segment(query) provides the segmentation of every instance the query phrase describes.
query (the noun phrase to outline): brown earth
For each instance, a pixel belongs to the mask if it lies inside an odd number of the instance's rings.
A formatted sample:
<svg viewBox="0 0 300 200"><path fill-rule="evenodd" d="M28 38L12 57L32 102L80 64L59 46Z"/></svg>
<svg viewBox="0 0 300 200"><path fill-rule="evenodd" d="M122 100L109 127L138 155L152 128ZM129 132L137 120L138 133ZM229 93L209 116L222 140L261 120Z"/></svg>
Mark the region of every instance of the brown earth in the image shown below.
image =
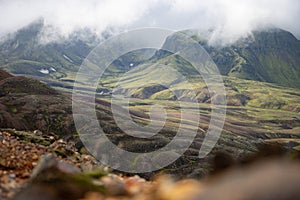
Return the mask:
<svg viewBox="0 0 300 200"><path fill-rule="evenodd" d="M71 99L61 94L47 85L36 80L24 77L15 77L3 71L0 71L0 128L14 128L18 130L40 130L46 133L53 132L59 135L64 134L69 136L75 133L74 123L72 117Z"/></svg>

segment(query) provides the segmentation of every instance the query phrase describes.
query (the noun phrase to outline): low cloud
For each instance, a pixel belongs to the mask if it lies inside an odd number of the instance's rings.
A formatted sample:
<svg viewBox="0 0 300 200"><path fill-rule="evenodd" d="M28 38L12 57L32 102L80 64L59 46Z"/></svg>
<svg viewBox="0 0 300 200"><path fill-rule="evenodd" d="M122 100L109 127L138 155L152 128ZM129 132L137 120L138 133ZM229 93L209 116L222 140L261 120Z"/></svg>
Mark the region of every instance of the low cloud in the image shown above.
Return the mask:
<svg viewBox="0 0 300 200"><path fill-rule="evenodd" d="M0 37L13 32L39 19L43 18L46 28L44 32L52 32L51 36L56 35L64 37L68 37L74 31L86 28L99 35L108 29L121 30L133 28L153 26L178 30L190 28L204 30L213 29L214 32L211 38L211 42L216 42L229 43L249 34L254 30L263 29L270 27L277 27L290 31L299 38L300 34L300 2L297 0L209 0L146 0L142 1L138 0L87 0L83 1L79 0L29 0L25 1L21 0L0 0Z"/></svg>

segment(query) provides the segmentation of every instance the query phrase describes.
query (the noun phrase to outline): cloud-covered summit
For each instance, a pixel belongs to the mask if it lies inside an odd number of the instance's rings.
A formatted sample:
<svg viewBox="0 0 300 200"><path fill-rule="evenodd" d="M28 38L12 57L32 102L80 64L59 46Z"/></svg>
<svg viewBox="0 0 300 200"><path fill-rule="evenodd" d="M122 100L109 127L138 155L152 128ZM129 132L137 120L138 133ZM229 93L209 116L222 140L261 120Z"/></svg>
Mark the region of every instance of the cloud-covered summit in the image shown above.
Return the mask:
<svg viewBox="0 0 300 200"><path fill-rule="evenodd" d="M211 42L220 41L224 43L229 43L249 34L254 30L263 29L270 27L278 27L290 31L299 38L300 32L300 1L296 0L199 0L125 0L121 1L117 0L87 0L83 1L79 0L29 0L25 1L21 0L0 0L0 36L12 33L38 19L44 19L45 31L49 36L57 35L61 37L67 37L75 31L86 28L99 35L105 31L111 29L120 31L126 29L152 26L173 29L177 30L190 28L204 30L213 29L214 31L211 37Z"/></svg>

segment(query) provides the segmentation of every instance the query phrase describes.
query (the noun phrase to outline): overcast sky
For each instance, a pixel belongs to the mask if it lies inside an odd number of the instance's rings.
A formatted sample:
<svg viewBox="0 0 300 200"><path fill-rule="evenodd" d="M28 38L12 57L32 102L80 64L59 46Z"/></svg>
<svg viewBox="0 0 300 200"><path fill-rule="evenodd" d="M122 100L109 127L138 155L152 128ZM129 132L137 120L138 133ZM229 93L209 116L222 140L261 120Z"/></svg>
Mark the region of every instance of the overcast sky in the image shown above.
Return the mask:
<svg viewBox="0 0 300 200"><path fill-rule="evenodd" d="M250 33L254 30L273 26L288 30L295 34L299 39L300 33L300 0L0 0L0 36L13 32L27 25L35 20L43 18L45 23L48 27L47 31L53 31L62 36L67 36L75 30L83 28L88 28L99 34L109 28L119 30L153 26L178 30L190 28L204 30L212 27L215 31L214 37L226 41L233 41Z"/></svg>

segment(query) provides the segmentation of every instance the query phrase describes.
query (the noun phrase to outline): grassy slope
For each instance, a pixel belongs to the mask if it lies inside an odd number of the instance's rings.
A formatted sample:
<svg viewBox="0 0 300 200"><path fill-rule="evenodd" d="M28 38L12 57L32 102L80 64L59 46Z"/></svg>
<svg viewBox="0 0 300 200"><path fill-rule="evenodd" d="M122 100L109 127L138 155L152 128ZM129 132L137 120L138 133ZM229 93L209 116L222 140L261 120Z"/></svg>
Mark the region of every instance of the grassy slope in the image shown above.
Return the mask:
<svg viewBox="0 0 300 200"><path fill-rule="evenodd" d="M297 88L300 88L300 41L295 38L291 33L281 30L274 30L269 32L257 32L253 34L252 41L248 43L238 42L229 47L222 49L218 49L208 48L208 50L214 60L220 68L222 73L224 74L235 77L262 81L279 84L279 85Z"/></svg>
<svg viewBox="0 0 300 200"><path fill-rule="evenodd" d="M189 30L184 32L200 43L210 55L219 68L221 74L244 79L255 80L273 83L284 86L300 88L300 41L290 33L286 31L278 29L274 29L272 30L259 32L255 32L247 38L243 38L229 46L224 47L220 46L209 46L207 37ZM165 46L174 46L174 42L178 38L177 35L182 33L179 32L170 37L166 42Z"/></svg>
<svg viewBox="0 0 300 200"><path fill-rule="evenodd" d="M252 36L238 41L230 46L224 47L213 47L208 45L206 38L191 31L184 31L201 44L210 55L219 68L221 74L244 79L256 80L279 84L279 85L297 88L300 88L300 41L295 38L291 33L277 29L269 31L254 32ZM43 27L43 22L38 21L10 36L0 44L0 68L4 69L15 74L20 74L64 80L74 79L75 74L84 59L97 43L93 35L88 35L87 39L83 40L75 35L73 38L57 43L49 43L45 45L41 45L40 40L40 34ZM144 53L136 56L136 52L131 52L115 61L111 67L107 70L106 76L112 78L117 76L131 68L132 63L134 67L137 65L143 64L145 59L149 57L154 51L144 51ZM152 62L160 60L162 65L165 62L169 64L175 64L173 67L184 75L189 76L195 73L195 70L182 60L177 58L170 60L168 58L160 59L169 54L160 50L153 57ZM163 46L176 46L179 42L181 47L189 43L185 41L178 41L178 35L183 33L179 32L168 38ZM48 69L52 67L57 71L46 75L39 72L40 69Z"/></svg>

